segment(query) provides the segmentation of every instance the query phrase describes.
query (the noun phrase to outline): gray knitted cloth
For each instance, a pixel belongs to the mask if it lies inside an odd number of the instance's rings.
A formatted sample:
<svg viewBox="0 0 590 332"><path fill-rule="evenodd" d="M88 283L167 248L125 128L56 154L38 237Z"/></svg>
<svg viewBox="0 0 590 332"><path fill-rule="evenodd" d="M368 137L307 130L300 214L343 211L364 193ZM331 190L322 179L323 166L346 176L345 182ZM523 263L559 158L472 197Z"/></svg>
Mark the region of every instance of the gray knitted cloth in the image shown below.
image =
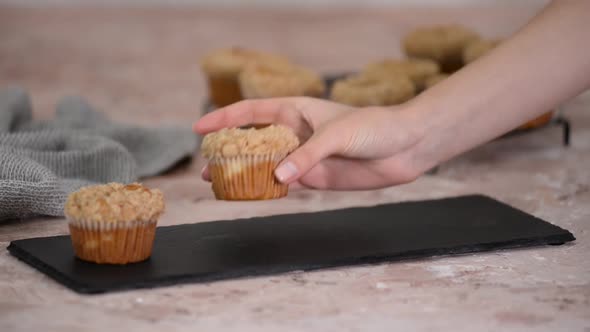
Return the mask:
<svg viewBox="0 0 590 332"><path fill-rule="evenodd" d="M144 177L158 174L168 169L178 162L194 153L199 140L188 128L144 128L112 122L102 114L96 111L84 100L78 97L67 97L58 103L55 118L50 121L33 121L31 103L26 92L19 88L0 89L0 221L18 218L25 218L39 215L62 216L64 203L69 193L85 185L110 182L128 183Z"/></svg>

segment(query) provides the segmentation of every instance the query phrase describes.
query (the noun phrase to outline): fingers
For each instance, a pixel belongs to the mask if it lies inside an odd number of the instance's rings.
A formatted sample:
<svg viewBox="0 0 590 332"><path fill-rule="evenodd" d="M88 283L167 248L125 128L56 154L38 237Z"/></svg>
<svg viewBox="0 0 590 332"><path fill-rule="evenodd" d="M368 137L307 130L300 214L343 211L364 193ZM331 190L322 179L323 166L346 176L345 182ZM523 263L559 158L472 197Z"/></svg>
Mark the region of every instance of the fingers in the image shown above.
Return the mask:
<svg viewBox="0 0 590 332"><path fill-rule="evenodd" d="M206 181L210 182L211 180L211 179L208 167L206 164L202 169L201 172L201 178Z"/></svg>
<svg viewBox="0 0 590 332"><path fill-rule="evenodd" d="M260 124L275 123L279 116L282 110L294 107L296 102L295 98L274 98L272 99L255 99L242 101L228 106L212 112L205 115L193 125L193 130L202 135L225 128L239 127L251 124Z"/></svg>
<svg viewBox="0 0 590 332"><path fill-rule="evenodd" d="M339 152L342 147L341 139L342 133L338 133L337 127L331 127L330 129L316 133L311 138L282 161L275 171L275 176L281 183L291 183L297 180L321 161L331 155Z"/></svg>
<svg viewBox="0 0 590 332"><path fill-rule="evenodd" d="M302 185L316 189L347 190L361 190L385 188L390 186L403 184L411 182L418 178L423 172L413 164L409 153L403 153L390 158L370 161L364 160L344 158L329 158L324 160L313 168L298 180Z"/></svg>

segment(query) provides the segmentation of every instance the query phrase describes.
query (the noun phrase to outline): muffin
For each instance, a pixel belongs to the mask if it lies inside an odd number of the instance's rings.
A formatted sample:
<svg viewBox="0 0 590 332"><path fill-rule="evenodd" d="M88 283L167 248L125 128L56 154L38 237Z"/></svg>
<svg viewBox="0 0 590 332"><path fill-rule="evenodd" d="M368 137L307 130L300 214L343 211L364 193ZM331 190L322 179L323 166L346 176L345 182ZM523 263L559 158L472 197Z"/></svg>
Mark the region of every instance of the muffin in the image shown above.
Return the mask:
<svg viewBox="0 0 590 332"><path fill-rule="evenodd" d="M498 45L501 42L498 40L494 40L478 39L469 43L464 49L462 55L463 61L465 65L470 63L487 53Z"/></svg>
<svg viewBox="0 0 590 332"><path fill-rule="evenodd" d="M409 77L415 85L418 90L422 90L425 86L425 80L429 77L438 74L440 71L440 66L435 61L427 59L406 59L402 60L398 59L386 59L378 62L371 63L365 67L363 74L369 76L384 76L397 75L401 74Z"/></svg>
<svg viewBox="0 0 590 332"><path fill-rule="evenodd" d="M415 95L416 89L409 77L401 74L399 75L385 77L362 75L357 75L336 81L331 91L330 99L340 103L358 107L379 106L387 106L400 104L410 99Z"/></svg>
<svg viewBox="0 0 590 332"><path fill-rule="evenodd" d="M265 98L295 96L305 96L320 97L324 95L325 91L325 84L322 78L316 73L306 68L296 65L273 63L254 63L247 66L239 75L239 83L243 98Z"/></svg>
<svg viewBox="0 0 590 332"><path fill-rule="evenodd" d="M117 183L85 187L69 195L64 211L69 223L71 238L75 255L82 260L102 264L124 264L138 262L148 259L151 253L154 240L157 221L164 209L164 201L162 193L158 190L151 190L137 183L125 185Z"/></svg>
<svg viewBox="0 0 590 332"><path fill-rule="evenodd" d="M217 199L222 200L262 200L279 198L288 195L288 185L278 182L274 175L274 170L285 157L299 146L299 141L296 135L289 128L279 125L261 126L245 129L237 128L223 129L217 132L208 134L204 137L201 149L203 156L208 159L208 166L212 184L212 189Z"/></svg>
<svg viewBox="0 0 590 332"><path fill-rule="evenodd" d="M463 64L462 53L467 44L479 38L476 33L460 25L444 25L442 26L436 26L420 28L409 33L404 39L403 44L405 52L409 57L416 58L424 58L433 60L440 64L442 72L451 73L461 68Z"/></svg>
<svg viewBox="0 0 590 332"><path fill-rule="evenodd" d="M544 114L518 127L519 130L525 130L532 129L544 126L548 123L553 119L554 113L553 111Z"/></svg>
<svg viewBox="0 0 590 332"><path fill-rule="evenodd" d="M440 73L429 77L425 80L425 87L426 89L430 88L435 85L444 80L450 76L449 74Z"/></svg>
<svg viewBox="0 0 590 332"><path fill-rule="evenodd" d="M241 71L249 64L259 62L273 64L287 64L290 62L285 58L279 56L242 48L234 47L234 48L218 50L211 53L204 57L201 62L201 68L207 77L210 97L213 104L218 107L222 107L234 103L243 99L238 82L238 77Z"/></svg>

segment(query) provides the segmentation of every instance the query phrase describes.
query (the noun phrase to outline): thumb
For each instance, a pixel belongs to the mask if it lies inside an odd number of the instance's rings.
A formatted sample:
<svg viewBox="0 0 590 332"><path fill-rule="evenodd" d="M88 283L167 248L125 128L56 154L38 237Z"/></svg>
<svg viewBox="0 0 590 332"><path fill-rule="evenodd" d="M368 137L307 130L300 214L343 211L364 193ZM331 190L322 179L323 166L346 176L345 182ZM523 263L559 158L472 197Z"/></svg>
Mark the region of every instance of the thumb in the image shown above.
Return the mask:
<svg viewBox="0 0 590 332"><path fill-rule="evenodd" d="M275 170L275 176L281 183L290 183L295 181L324 159L339 152L341 147L342 137L333 134L336 132L332 129L319 132L313 135L301 146L284 159Z"/></svg>

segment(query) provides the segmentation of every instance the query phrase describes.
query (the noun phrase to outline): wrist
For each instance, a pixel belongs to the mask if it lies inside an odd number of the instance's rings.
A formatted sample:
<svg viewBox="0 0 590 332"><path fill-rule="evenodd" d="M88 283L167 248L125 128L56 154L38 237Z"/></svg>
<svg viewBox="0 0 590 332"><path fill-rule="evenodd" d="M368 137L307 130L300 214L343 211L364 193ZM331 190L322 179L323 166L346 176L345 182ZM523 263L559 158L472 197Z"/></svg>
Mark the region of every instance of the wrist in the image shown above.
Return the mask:
<svg viewBox="0 0 590 332"><path fill-rule="evenodd" d="M406 151L402 152L402 156L406 161L409 167L419 175L423 174L435 167L445 160L444 136L449 133L447 123L451 120L449 116L442 116L441 112L433 107L429 107L427 103L417 98L394 110L395 112L399 112L401 117L406 120L399 123L403 126L401 129L408 130L414 142Z"/></svg>

